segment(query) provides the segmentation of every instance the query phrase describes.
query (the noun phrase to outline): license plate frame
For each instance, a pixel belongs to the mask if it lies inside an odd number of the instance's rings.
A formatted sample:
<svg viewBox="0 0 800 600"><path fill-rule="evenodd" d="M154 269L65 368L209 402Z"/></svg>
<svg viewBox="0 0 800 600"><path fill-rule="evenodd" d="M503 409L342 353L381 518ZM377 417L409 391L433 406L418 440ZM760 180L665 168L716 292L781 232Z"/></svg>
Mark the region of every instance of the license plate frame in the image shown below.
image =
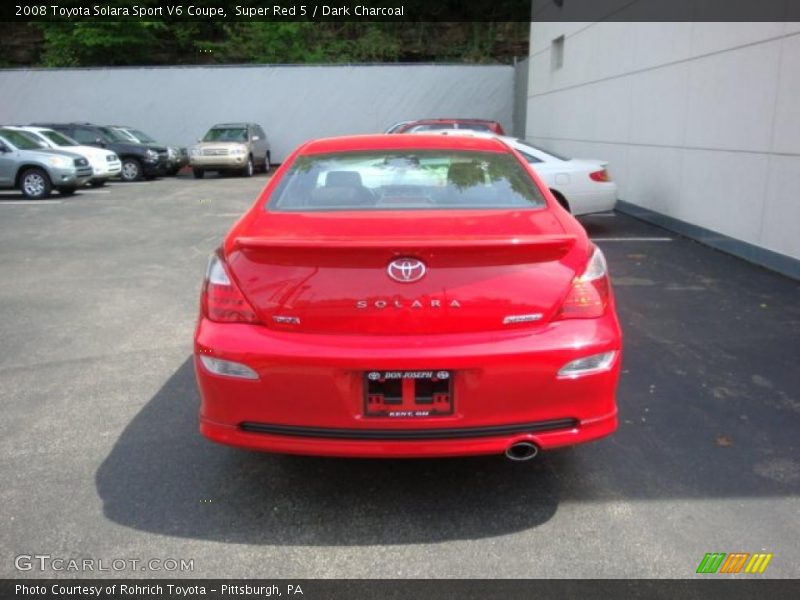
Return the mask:
<svg viewBox="0 0 800 600"><path fill-rule="evenodd" d="M375 418L400 418L423 419L452 415L454 411L453 382L453 371L439 369L435 370L373 370L363 372L363 385L364 393L362 413L364 417Z"/></svg>

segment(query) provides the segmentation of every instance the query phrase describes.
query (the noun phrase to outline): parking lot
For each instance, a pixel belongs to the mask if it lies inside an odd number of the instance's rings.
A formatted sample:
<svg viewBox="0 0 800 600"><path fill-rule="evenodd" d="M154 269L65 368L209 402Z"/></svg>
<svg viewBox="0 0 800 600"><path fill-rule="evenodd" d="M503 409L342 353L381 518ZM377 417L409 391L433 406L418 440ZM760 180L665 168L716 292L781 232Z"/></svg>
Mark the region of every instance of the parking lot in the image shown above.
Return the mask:
<svg viewBox="0 0 800 600"><path fill-rule="evenodd" d="M623 372L619 389L620 431L598 443L543 454L531 463L511 463L501 457L401 461L324 459L257 454L213 445L196 433L198 399L190 357L200 284L208 255L267 180L261 173L253 178L174 178L81 191L73 197L26 203L17 192L0 193L0 336L1 466L2 577L58 575L15 569L13 556L36 553L67 558L124 559L193 559L193 573L159 572L156 576L243 577L691 577L706 552L773 552L765 577L798 577L800 548L800 284L621 214L598 215L581 220L608 257L625 337ZM94 575L154 576L145 571Z"/></svg>

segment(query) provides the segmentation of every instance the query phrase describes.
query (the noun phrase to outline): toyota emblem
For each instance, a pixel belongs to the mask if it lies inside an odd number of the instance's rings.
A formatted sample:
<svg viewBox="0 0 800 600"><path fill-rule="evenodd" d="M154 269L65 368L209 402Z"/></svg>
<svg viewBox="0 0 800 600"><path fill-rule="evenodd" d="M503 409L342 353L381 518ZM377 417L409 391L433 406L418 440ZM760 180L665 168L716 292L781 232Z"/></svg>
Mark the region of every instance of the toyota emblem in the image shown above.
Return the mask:
<svg viewBox="0 0 800 600"><path fill-rule="evenodd" d="M390 278L402 283L412 283L420 280L426 273L426 265L421 261L414 258L399 258L390 262L387 268L387 272Z"/></svg>

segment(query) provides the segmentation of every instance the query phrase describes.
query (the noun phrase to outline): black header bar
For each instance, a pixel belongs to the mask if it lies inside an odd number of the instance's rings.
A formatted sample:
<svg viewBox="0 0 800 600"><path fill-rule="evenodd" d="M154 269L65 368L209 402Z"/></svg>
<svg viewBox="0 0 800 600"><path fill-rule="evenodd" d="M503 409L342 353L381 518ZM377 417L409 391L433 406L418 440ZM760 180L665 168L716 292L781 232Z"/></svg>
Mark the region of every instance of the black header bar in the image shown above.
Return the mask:
<svg viewBox="0 0 800 600"><path fill-rule="evenodd" d="M0 21L12 22L51 21L123 21L127 20L232 22L237 21L316 21L451 22L606 21L638 22L677 21L800 21L800 3L796 0L359 0L280 0L266 1L238 0L190 0L174 2L163 2L156 0L126 0L92 1L42 0L38 1L13 0L0 3Z"/></svg>

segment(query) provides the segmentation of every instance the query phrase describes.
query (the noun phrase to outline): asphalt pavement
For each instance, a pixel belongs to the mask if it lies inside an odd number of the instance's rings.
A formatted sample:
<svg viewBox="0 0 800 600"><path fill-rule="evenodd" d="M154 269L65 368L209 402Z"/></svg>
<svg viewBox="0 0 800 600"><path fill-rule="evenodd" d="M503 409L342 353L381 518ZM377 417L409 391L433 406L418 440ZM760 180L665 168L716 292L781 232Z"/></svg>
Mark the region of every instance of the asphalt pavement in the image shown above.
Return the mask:
<svg viewBox="0 0 800 600"><path fill-rule="evenodd" d="M692 577L706 552L768 552L774 555L763 577L800 577L800 284L618 213L582 219L609 259L625 339L623 370L619 391L620 429L613 437L591 444L542 454L534 461L518 464L496 457L437 460L352 460L264 455L213 445L197 433L198 398L190 355L199 291L207 257L267 180L262 174L250 179L181 177L134 184L119 183L42 203L28 203L15 193L0 193L0 470L0 577L106 576L143 577ZM17 556L35 554L67 559L192 561L193 571L148 571L139 566L101 572L19 570Z"/></svg>

